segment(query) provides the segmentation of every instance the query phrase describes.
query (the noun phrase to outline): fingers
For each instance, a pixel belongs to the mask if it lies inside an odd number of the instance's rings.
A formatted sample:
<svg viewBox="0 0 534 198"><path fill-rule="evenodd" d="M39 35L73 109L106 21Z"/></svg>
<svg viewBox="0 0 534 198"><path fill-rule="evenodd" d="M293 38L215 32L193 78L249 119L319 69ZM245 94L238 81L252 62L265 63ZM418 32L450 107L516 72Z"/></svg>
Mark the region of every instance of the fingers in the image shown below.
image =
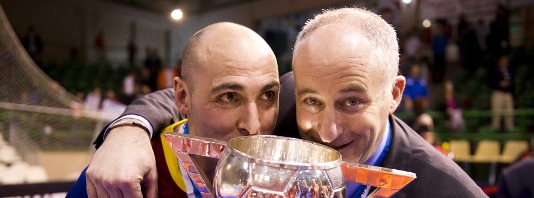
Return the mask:
<svg viewBox="0 0 534 198"><path fill-rule="evenodd" d="M108 198L110 197L105 189L103 188L99 185L98 184L96 185L88 178L86 178L87 194L89 198Z"/></svg>
<svg viewBox="0 0 534 198"><path fill-rule="evenodd" d="M116 198L122 198L124 197L122 192L121 189L116 186L112 184L109 185L104 185L102 189L105 191L101 193L105 196L104 197L109 194L109 197ZM97 186L97 194L100 190ZM136 197L134 196L128 196L131 197ZM99 197L100 198L100 194Z"/></svg>
<svg viewBox="0 0 534 198"><path fill-rule="evenodd" d="M143 193L144 197L149 198L157 198L158 194L158 183L157 172L155 168L153 169L151 169L145 176L142 182L143 188Z"/></svg>
<svg viewBox="0 0 534 198"><path fill-rule="evenodd" d="M121 194L125 197L133 197L142 198L143 196L141 189L141 187L139 181L135 182L125 183L119 186L120 188Z"/></svg>
<svg viewBox="0 0 534 198"><path fill-rule="evenodd" d="M93 182L88 176L86 179L87 193L89 198L109 198L110 196L105 188L102 187L102 184L96 183L97 182L93 183ZM121 196L122 198L122 193ZM114 195L113 197L115 197Z"/></svg>
<svg viewBox="0 0 534 198"><path fill-rule="evenodd" d="M103 186L96 184L98 185L94 185L97 193L97 197L100 198L108 198L111 196L107 194L109 193L102 187Z"/></svg>
<svg viewBox="0 0 534 198"><path fill-rule="evenodd" d="M109 133L106 140L98 150L94 154L86 173L87 189L89 197L128 197L139 198L143 197L143 192L146 188L147 193L147 197L156 197L157 191L157 171L153 152L151 146L150 141L147 141L146 132L135 127L131 129L125 126L114 129L115 131ZM140 130L139 135L132 135L136 130ZM137 153L134 155L124 155L124 153L131 153ZM144 183L148 184L150 187L141 187ZM150 175L152 171L156 176ZM144 178L148 176L154 179ZM123 128L125 131L118 130Z"/></svg>
<svg viewBox="0 0 534 198"><path fill-rule="evenodd" d="M86 179L86 186L87 194L89 198L96 198L97 196L96 188L95 187L93 183L87 178Z"/></svg>
<svg viewBox="0 0 534 198"><path fill-rule="evenodd" d="M132 186L131 186L127 188L123 188L121 189L122 193L123 196L124 194L124 197L139 197L139 198L143 197L143 193L141 191L141 186L138 184L136 184L136 187Z"/></svg>
<svg viewBox="0 0 534 198"><path fill-rule="evenodd" d="M94 183L90 180L86 178L87 184L87 193L89 198L95 197L102 198L121 198L126 197L139 198L143 197L139 183L133 182L124 183L120 184L116 183L106 183L108 184L100 183Z"/></svg>

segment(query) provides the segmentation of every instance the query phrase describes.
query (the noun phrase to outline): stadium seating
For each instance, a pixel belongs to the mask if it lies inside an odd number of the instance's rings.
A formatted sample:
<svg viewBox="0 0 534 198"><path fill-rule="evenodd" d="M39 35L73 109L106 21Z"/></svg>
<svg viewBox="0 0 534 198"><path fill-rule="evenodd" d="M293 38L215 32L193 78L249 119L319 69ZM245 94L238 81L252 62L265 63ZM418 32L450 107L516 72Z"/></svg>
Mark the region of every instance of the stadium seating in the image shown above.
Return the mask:
<svg viewBox="0 0 534 198"><path fill-rule="evenodd" d="M454 161L458 162L462 162L469 161L471 157L471 151L469 142L466 140L451 140L449 144L450 150L454 155Z"/></svg>
<svg viewBox="0 0 534 198"><path fill-rule="evenodd" d="M5 174L7 170L7 165L3 164L5 163L0 163L0 184L2 184L2 178Z"/></svg>
<svg viewBox="0 0 534 198"><path fill-rule="evenodd" d="M498 141L490 140L483 140L479 142L478 141L477 147L475 153L471 158L471 162L488 162L497 161L499 157L500 153L500 144Z"/></svg>
<svg viewBox="0 0 534 198"><path fill-rule="evenodd" d="M48 181L48 177L46 171L42 166L37 166L36 165L28 167L27 174L25 175L25 179L26 183L40 183Z"/></svg>
<svg viewBox="0 0 534 198"><path fill-rule="evenodd" d="M14 163L10 166L8 168L4 175L2 177L2 184L20 184L24 183L26 174L29 166L26 162L19 161Z"/></svg>
<svg viewBox="0 0 534 198"><path fill-rule="evenodd" d="M515 161L524 152L528 150L528 144L526 141L510 140L506 141L504 145L504 149L502 153L499 157L499 162L504 163L511 163Z"/></svg>
<svg viewBox="0 0 534 198"><path fill-rule="evenodd" d="M4 145L0 147L0 163L11 164L17 161L20 161L21 159L21 158L18 154L15 148L9 145Z"/></svg>

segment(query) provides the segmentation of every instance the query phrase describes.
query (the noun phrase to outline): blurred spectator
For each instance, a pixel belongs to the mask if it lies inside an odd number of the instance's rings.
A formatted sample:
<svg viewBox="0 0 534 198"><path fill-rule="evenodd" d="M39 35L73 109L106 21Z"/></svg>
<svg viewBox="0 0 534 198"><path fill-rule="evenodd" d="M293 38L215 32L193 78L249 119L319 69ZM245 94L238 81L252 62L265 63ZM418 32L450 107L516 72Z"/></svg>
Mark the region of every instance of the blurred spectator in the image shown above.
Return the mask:
<svg viewBox="0 0 534 198"><path fill-rule="evenodd" d="M454 87L452 82L448 80L444 83L443 96L441 99L440 109L445 112L447 121L446 122L447 127L449 132L459 132L465 126L465 121L462 115L462 111L458 104L460 104L454 94Z"/></svg>
<svg viewBox="0 0 534 198"><path fill-rule="evenodd" d="M76 96L76 100L71 101L70 107L72 111L73 118L76 120L82 117L83 116L84 104L84 93L80 91L78 91L75 96Z"/></svg>
<svg viewBox="0 0 534 198"><path fill-rule="evenodd" d="M110 89L106 93L106 98L103 100L102 105L102 111L106 112L117 113L120 115L125 109L126 107L124 104L120 103L118 99L117 99L114 91Z"/></svg>
<svg viewBox="0 0 534 198"><path fill-rule="evenodd" d="M478 43L482 50L483 51L485 51L487 49L486 44L486 37L488 33L488 29L486 25L484 20L481 17L477 22L476 27L475 25L475 30L477 34L477 39Z"/></svg>
<svg viewBox="0 0 534 198"><path fill-rule="evenodd" d="M159 73L157 80L157 86L158 90L161 90L167 88L172 88L174 85L173 81L175 76L176 76L175 71L170 65L166 65L166 67L162 70Z"/></svg>
<svg viewBox="0 0 534 198"><path fill-rule="evenodd" d="M149 87L150 81L150 70L147 68L143 67L143 69L142 67L138 76L138 79L136 79L136 94L140 92L141 91L141 87L145 86L150 90L149 93L156 90L151 90L150 85Z"/></svg>
<svg viewBox="0 0 534 198"><path fill-rule="evenodd" d="M134 39L130 39L129 43L128 44L128 61L130 65L130 68L133 68L134 66L134 62L136 57L137 51L137 45L135 43Z"/></svg>
<svg viewBox="0 0 534 198"><path fill-rule="evenodd" d="M405 106L405 110L414 112L417 116L428 109L428 99L427 84L426 80L421 77L421 69L418 64L414 64L411 68L410 75L406 76L406 84L405 89L403 93L404 97L403 96Z"/></svg>
<svg viewBox="0 0 534 198"><path fill-rule="evenodd" d="M404 43L404 54L406 60L405 60L403 65L400 69L402 75L408 74L408 73L410 69L409 67L414 64L417 60L419 48L421 47L421 41L418 36L416 31L415 29L410 32L408 37Z"/></svg>
<svg viewBox="0 0 534 198"><path fill-rule="evenodd" d="M462 37L462 35L466 34L469 24L465 17L465 14L460 14L459 19L458 27L457 28L457 32L459 39L458 38L458 42L461 46L461 44L463 40L461 37Z"/></svg>
<svg viewBox="0 0 534 198"><path fill-rule="evenodd" d="M105 103L111 104L116 103L120 103L120 102L116 97L115 91L114 91L111 89L110 89L106 91L106 97L102 103L102 108L104 108L107 104Z"/></svg>
<svg viewBox="0 0 534 198"><path fill-rule="evenodd" d="M88 94L87 95L84 102L84 110L87 111L97 111L100 109L101 95L101 90L99 87L95 87L92 92L91 92Z"/></svg>
<svg viewBox="0 0 534 198"><path fill-rule="evenodd" d="M40 97L37 93L33 92L27 93L29 92L21 92L19 103L23 104L34 105L38 105L40 102Z"/></svg>
<svg viewBox="0 0 534 198"><path fill-rule="evenodd" d="M424 139L435 148L440 152L446 156L449 154L445 152L438 142L435 137L434 130L434 125L433 120L431 116L425 113L423 113L417 117L412 127L414 130L416 132Z"/></svg>
<svg viewBox="0 0 534 198"><path fill-rule="evenodd" d="M105 49L105 43L103 31L100 31L95 39L94 44L94 46L97 52L97 57L99 62L101 63L105 63L107 59Z"/></svg>
<svg viewBox="0 0 534 198"><path fill-rule="evenodd" d="M509 16L510 14L507 8L502 4L498 4L497 6L495 19L491 22L490 27L490 31L486 39L487 46L489 54L494 58L504 54L508 54L510 50L509 39Z"/></svg>
<svg viewBox="0 0 534 198"><path fill-rule="evenodd" d="M41 38L37 32L35 31L33 26L30 26L27 31L26 35L24 37L21 42L24 47L28 53L29 55L36 64L41 67L42 66L41 57L41 53L43 48L43 44Z"/></svg>
<svg viewBox="0 0 534 198"><path fill-rule="evenodd" d="M532 178L534 178L534 152L532 152L530 156L515 163L503 169L501 176L498 183L498 189L497 198L523 198L534 197L534 182L532 182Z"/></svg>
<svg viewBox="0 0 534 198"><path fill-rule="evenodd" d="M125 76L123 80L123 93L126 95L134 95L135 93L135 76L136 74L134 70L132 70L128 73L129 74Z"/></svg>
<svg viewBox="0 0 534 198"><path fill-rule="evenodd" d="M434 64L431 64L430 71L432 77L432 81L435 83L441 83L445 74L446 68L446 64L445 60L446 56L446 48L448 43L448 39L444 34L444 25L440 23L437 24L439 25L436 25L434 30L434 34L432 38L432 44L434 55Z"/></svg>
<svg viewBox="0 0 534 198"><path fill-rule="evenodd" d="M129 105L132 101L136 99L136 79L135 74L136 76L135 70L131 69L129 73L125 76L123 80L122 93L119 98L119 101L124 104Z"/></svg>
<svg viewBox="0 0 534 198"><path fill-rule="evenodd" d="M505 55L503 55L498 58L497 63L497 67L493 69L489 81L490 86L492 90L491 101L491 108L494 113L492 120L492 126L497 129L502 129L501 122L501 117L498 113L504 112L508 114L513 114L514 108L513 99L513 84L514 80L513 75L508 68L509 64L509 58ZM513 115L505 116L504 120L506 129L513 129L514 121Z"/></svg>
<svg viewBox="0 0 534 198"><path fill-rule="evenodd" d="M482 64L482 51L480 46L478 42L478 38L476 30L474 25L470 22L466 21L465 16L462 15L461 21L459 25L458 32L458 43L460 50L460 60L461 66L467 69L470 73L474 73ZM462 28L459 27L462 26Z"/></svg>
<svg viewBox="0 0 534 198"><path fill-rule="evenodd" d="M162 68L162 64L160 59L159 54L157 49L152 49L147 47L146 50L146 59L144 63L144 67L148 69L149 73L148 84L146 84L150 87L151 91L155 91L158 90L157 84L157 80L159 73Z"/></svg>
<svg viewBox="0 0 534 198"><path fill-rule="evenodd" d="M149 86L144 84L140 84L139 86L139 90L136 95L136 98L139 98L144 96L152 92L152 91Z"/></svg>

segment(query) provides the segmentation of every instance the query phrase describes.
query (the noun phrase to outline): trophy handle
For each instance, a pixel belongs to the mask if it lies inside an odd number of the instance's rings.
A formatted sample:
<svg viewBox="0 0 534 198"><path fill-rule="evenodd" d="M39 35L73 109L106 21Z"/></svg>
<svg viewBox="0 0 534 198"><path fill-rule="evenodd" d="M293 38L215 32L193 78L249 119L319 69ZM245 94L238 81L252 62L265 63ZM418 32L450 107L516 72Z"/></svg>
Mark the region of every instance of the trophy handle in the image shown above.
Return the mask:
<svg viewBox="0 0 534 198"><path fill-rule="evenodd" d="M416 174L411 172L403 171L399 170L361 164L345 162L344 161L341 165L345 181L350 182L359 183L363 185L368 185L378 188L367 196L370 198L383 198L392 196L405 186L416 178Z"/></svg>
<svg viewBox="0 0 534 198"><path fill-rule="evenodd" d="M190 155L195 155L219 159L222 152L226 147L226 142L214 139L208 138L190 136L185 134L173 133L169 133L164 135L165 139L168 143L183 166L193 182L201 194L203 198L210 198L214 197L213 192L213 187L210 181L201 169L197 169L194 158L193 160Z"/></svg>

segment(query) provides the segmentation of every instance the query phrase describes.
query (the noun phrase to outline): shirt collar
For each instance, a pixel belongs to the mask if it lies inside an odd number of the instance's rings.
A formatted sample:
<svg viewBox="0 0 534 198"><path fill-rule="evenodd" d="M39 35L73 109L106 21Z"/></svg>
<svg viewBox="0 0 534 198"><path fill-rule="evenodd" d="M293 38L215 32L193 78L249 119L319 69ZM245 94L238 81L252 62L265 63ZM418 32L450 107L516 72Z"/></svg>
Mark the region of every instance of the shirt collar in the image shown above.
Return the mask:
<svg viewBox="0 0 534 198"><path fill-rule="evenodd" d="M387 126L385 130L385 132L380 143L379 144L377 148L373 153L371 157L366 161L363 163L367 165L380 166L380 164L376 164L382 154L382 153L386 147L389 139L391 135L391 131L390 122L388 118ZM369 191L369 187L368 187L364 189L360 189L358 188L362 185L358 183L348 182L346 184L346 193L347 197L356 197L354 196L357 190L364 190L363 194L367 195ZM358 197L360 196L355 196Z"/></svg>
<svg viewBox="0 0 534 198"><path fill-rule="evenodd" d="M390 133L391 132L389 119L388 118L387 126L384 134L376 150L375 151L368 160L363 163L367 165L379 166L381 164L376 164L376 163L382 154L386 146L387 140L389 139Z"/></svg>

